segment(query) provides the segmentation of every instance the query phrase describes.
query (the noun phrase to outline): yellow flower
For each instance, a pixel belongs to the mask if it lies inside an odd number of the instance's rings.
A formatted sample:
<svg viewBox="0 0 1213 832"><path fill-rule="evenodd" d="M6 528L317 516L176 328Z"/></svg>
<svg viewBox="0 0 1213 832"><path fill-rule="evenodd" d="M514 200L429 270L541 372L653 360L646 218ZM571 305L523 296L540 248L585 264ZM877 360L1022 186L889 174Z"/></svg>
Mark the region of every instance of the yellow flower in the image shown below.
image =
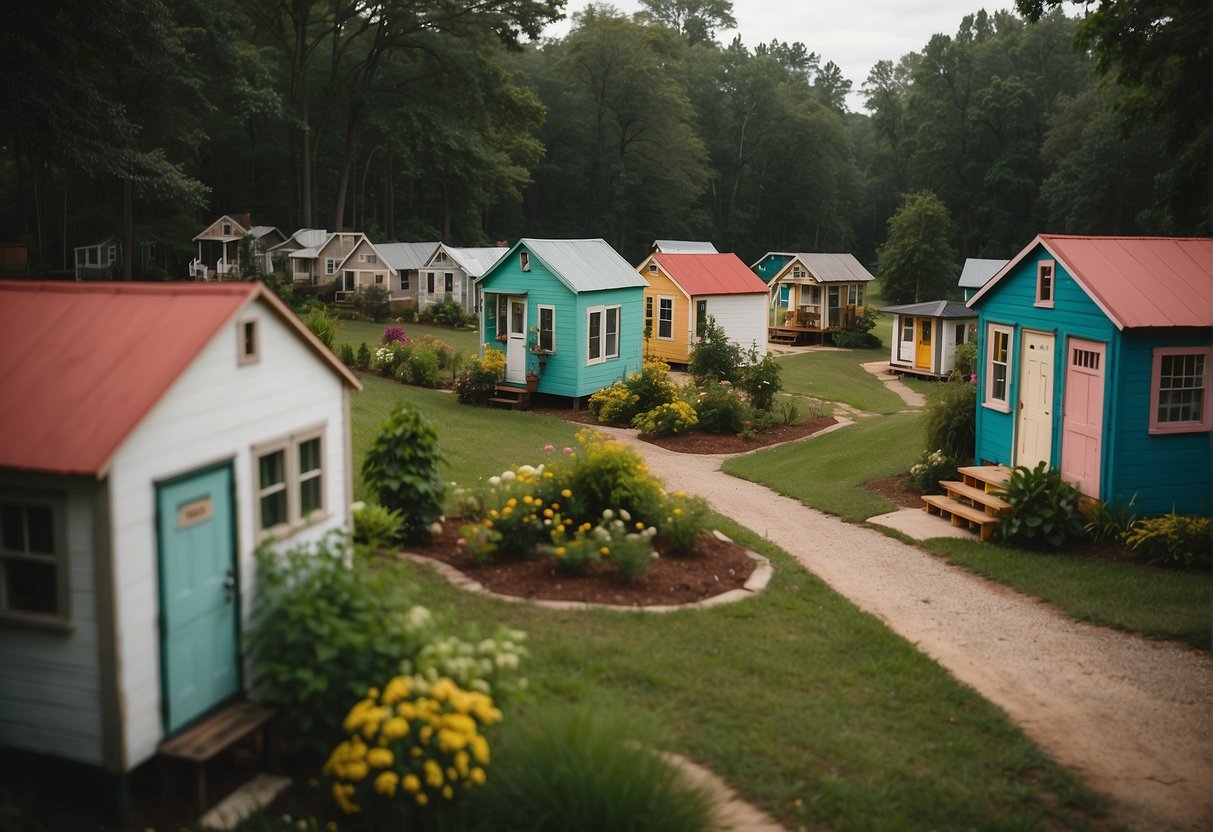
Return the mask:
<svg viewBox="0 0 1213 832"><path fill-rule="evenodd" d="M535 501L531 495L525 495L523 499L524 504L530 505Z"/></svg>
<svg viewBox="0 0 1213 832"><path fill-rule="evenodd" d="M427 759L424 764L425 784L432 788L440 788L443 784L443 772L437 762Z"/></svg>
<svg viewBox="0 0 1213 832"><path fill-rule="evenodd" d="M398 775L393 771L384 771L379 774L374 782L374 790L378 793L388 797L393 797L397 790L399 779Z"/></svg>
<svg viewBox="0 0 1213 832"><path fill-rule="evenodd" d="M470 743L473 758L481 765L487 765L490 761L490 754L487 740L482 735L477 735L471 738Z"/></svg>
<svg viewBox="0 0 1213 832"><path fill-rule="evenodd" d="M398 676L390 680L385 688L383 696L383 704L389 706L393 705L409 696L411 692L411 687L410 682L405 676Z"/></svg>
<svg viewBox="0 0 1213 832"><path fill-rule="evenodd" d="M443 796L448 800L453 798L453 791L452 786L448 785L443 787L442 792Z"/></svg>
<svg viewBox="0 0 1213 832"><path fill-rule="evenodd" d="M406 793L416 793L421 787L421 781L415 774L407 774L401 782L401 786Z"/></svg>
<svg viewBox="0 0 1213 832"><path fill-rule="evenodd" d="M493 521L487 518L483 521L483 525L487 528L491 528L493 525ZM496 512L493 513L496 514Z"/></svg>
<svg viewBox="0 0 1213 832"><path fill-rule="evenodd" d="M676 508L673 510L673 514L676 518L677 517L681 516L683 514L683 510L680 508Z"/></svg>
<svg viewBox="0 0 1213 832"><path fill-rule="evenodd" d="M425 806L428 802L428 796L423 792L418 792L415 796L415 802L420 806Z"/></svg>
<svg viewBox="0 0 1213 832"><path fill-rule="evenodd" d="M543 478L546 479L551 479L554 477L553 473L549 471L545 471L543 474Z"/></svg>
<svg viewBox="0 0 1213 832"><path fill-rule="evenodd" d="M561 491L561 496L567 499L572 496L572 490L566 488Z"/></svg>
<svg viewBox="0 0 1213 832"><path fill-rule="evenodd" d="M561 557L565 556L567 551L565 547L557 547L555 550L555 554L557 557Z"/></svg>
<svg viewBox="0 0 1213 832"><path fill-rule="evenodd" d="M454 757L455 769L460 777L467 778L469 774L470 757L466 751L458 751ZM456 779L454 775L450 775L452 780Z"/></svg>
<svg viewBox="0 0 1213 832"><path fill-rule="evenodd" d="M601 546L603 547L600 547L599 552L604 555L608 555L610 552L609 547L605 546Z"/></svg>
<svg viewBox="0 0 1213 832"><path fill-rule="evenodd" d="M517 499L512 497L507 500L507 506L511 508L515 507L517 504Z"/></svg>
<svg viewBox="0 0 1213 832"><path fill-rule="evenodd" d="M391 765L394 760L394 756L391 750L386 748L373 748L368 751L366 758L366 763L373 768L385 768Z"/></svg>
<svg viewBox="0 0 1213 832"><path fill-rule="evenodd" d="M549 508L543 510L543 516L547 518L553 518L554 514L553 510Z"/></svg>
<svg viewBox="0 0 1213 832"><path fill-rule="evenodd" d="M470 773L470 780L477 785L482 785L485 781L485 773L483 769L479 767L474 767Z"/></svg>
<svg viewBox="0 0 1213 832"><path fill-rule="evenodd" d="M369 772L369 767L364 761L353 761L346 764L344 771L345 773L345 779L349 780L355 783L360 782L365 779Z"/></svg>

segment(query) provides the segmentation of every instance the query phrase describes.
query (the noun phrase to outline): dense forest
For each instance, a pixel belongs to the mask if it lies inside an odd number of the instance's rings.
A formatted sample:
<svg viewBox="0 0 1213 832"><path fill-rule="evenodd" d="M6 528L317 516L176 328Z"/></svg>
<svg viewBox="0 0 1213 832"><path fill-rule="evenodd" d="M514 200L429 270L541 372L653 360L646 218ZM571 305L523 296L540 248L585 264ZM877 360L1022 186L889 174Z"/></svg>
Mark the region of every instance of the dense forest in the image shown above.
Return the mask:
<svg viewBox="0 0 1213 832"><path fill-rule="evenodd" d="M1204 234L1210 230L1210 6L1206 0L1098 0L1072 19L1052 0L1019 0L1018 13L977 11L915 52L880 62L860 85L866 113L846 110L852 84L828 58L830 44L719 42L716 33L735 25L729 0L644 0L644 11L628 17L607 4L587 7L562 39L541 39L543 27L564 14L561 0L47 0L11 8L0 41L5 87L0 104L0 241L27 243L32 275L71 268L73 246L153 235L168 249L161 270L179 278L194 251L190 238L219 214L250 214L257 225L364 230L373 241L438 239L461 246L532 237L603 237L634 263L656 238L705 239L751 263L767 250L850 251L874 267L910 238L946 261L939 280L952 278L964 257L1011 257L1038 232L1117 234Z"/></svg>

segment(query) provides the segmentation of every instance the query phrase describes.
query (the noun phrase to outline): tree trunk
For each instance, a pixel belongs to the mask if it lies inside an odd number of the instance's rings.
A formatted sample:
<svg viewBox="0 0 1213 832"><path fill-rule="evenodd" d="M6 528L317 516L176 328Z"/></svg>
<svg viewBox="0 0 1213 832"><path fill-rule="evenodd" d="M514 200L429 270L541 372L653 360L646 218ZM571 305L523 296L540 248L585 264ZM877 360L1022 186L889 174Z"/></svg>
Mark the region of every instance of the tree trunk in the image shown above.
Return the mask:
<svg viewBox="0 0 1213 832"><path fill-rule="evenodd" d="M124 181L123 190L123 240L122 263L122 274L123 280L130 281L132 276L133 228L133 187L131 179L127 177Z"/></svg>

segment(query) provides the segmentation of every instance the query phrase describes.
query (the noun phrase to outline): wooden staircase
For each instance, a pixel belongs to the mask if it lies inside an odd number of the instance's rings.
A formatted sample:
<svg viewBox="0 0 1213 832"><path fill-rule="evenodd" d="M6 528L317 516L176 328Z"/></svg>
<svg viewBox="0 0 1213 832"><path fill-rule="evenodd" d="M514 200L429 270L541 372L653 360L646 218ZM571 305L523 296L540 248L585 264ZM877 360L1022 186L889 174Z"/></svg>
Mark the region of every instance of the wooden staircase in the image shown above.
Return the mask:
<svg viewBox="0 0 1213 832"><path fill-rule="evenodd" d="M495 395L487 399L487 404L492 407L496 407L517 410L529 409L530 403L530 392L526 386L506 383L499 383L496 388Z"/></svg>
<svg viewBox="0 0 1213 832"><path fill-rule="evenodd" d="M987 466L973 466L958 468L961 481L941 481L940 485L945 491L945 495L923 495L924 508L928 513L935 514L950 520L953 526L966 528L977 533L982 541L987 541L1000 521L1000 516L1010 508L1009 504L992 492L1006 483L1010 476L1010 469L1000 465Z"/></svg>

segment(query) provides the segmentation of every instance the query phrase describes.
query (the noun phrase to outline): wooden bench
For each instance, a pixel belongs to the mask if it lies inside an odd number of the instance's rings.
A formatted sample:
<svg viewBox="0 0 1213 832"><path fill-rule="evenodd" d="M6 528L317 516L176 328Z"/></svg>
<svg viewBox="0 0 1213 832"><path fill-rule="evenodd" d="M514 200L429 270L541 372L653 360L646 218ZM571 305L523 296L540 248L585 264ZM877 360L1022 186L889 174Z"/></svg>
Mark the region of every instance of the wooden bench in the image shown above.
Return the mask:
<svg viewBox="0 0 1213 832"><path fill-rule="evenodd" d="M195 806L200 815L208 807L206 792L206 766L209 761L227 749L263 730L276 713L273 709L247 701L239 701L225 707L182 732L161 743L157 752L167 757L184 760L194 764ZM271 743L263 735L263 744L268 760L272 764Z"/></svg>

